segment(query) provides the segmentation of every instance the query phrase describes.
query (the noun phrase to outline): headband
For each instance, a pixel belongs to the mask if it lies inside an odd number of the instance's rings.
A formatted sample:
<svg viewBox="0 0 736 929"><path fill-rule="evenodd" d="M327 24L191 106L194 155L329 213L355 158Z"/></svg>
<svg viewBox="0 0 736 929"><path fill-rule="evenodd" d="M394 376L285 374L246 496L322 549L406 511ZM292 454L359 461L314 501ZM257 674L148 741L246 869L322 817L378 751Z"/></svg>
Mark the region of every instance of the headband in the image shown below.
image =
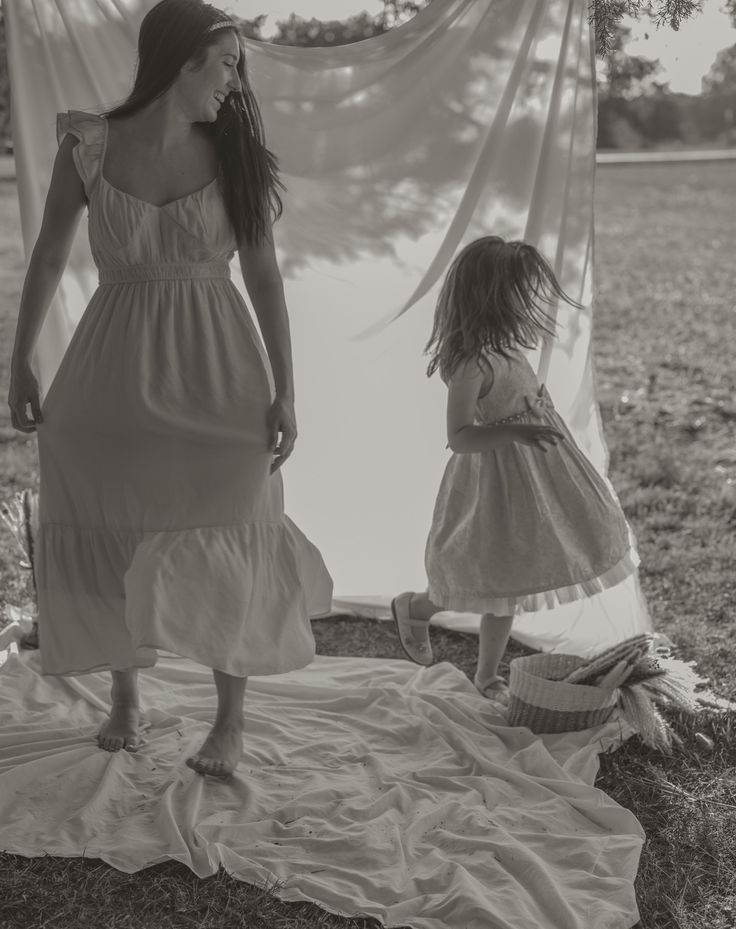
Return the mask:
<svg viewBox="0 0 736 929"><path fill-rule="evenodd" d="M223 28L233 28L237 30L238 28L237 24L231 20L225 20L214 23L205 31L210 32Z"/></svg>

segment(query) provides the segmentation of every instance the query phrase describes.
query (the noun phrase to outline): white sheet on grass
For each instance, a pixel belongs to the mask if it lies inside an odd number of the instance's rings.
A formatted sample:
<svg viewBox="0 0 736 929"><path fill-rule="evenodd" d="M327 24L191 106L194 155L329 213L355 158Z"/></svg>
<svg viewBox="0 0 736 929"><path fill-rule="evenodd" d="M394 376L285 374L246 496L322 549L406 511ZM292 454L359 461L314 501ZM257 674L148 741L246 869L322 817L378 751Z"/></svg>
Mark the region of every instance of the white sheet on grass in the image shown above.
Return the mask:
<svg viewBox="0 0 736 929"><path fill-rule="evenodd" d="M592 785L598 768L597 752L620 739L618 722L584 732L539 738L526 729L508 727L490 702L480 697L464 674L446 662L425 670L405 661L321 657L302 672L249 679L245 704L246 729L243 758L230 785L203 779L183 764L186 756L200 745L214 716L215 693L210 672L184 659L163 657L156 669L140 673L142 703L148 720L147 742L138 753L107 754L96 747L94 736L109 709L109 677L99 673L77 678L42 677L37 654L7 648L8 659L0 670L0 849L17 855L93 856L129 873L172 858L204 878L222 866L234 877L256 885L283 881L282 899L312 901L333 913L374 916L387 925L431 929L626 929L638 920L633 884L644 835L636 818Z"/></svg>
<svg viewBox="0 0 736 929"><path fill-rule="evenodd" d="M380 37L341 48L292 48L248 43L251 78L260 99L269 143L281 160L288 192L277 236L292 322L300 440L285 470L287 511L321 549L335 581L337 604L384 616L389 597L403 588L424 589L423 550L438 484L445 463L444 390L438 378L427 381L422 349L428 337L437 283L457 249L480 234L495 233L532 240L550 257L567 291L585 305L583 311L559 310L560 342L537 361L541 376L579 443L603 473L607 467L595 400L591 359L592 241L594 153L594 74L586 0L435 0L408 23ZM55 111L102 108L125 97L132 78L138 24L154 0L5 0L13 99L13 118L24 241L30 251L38 230L55 147ZM591 601L518 619L514 637L538 648L587 654L650 627L645 605L635 578ZM39 342L41 385L48 385L97 279L82 229ZM352 338L416 300L398 321L369 339ZM479 617L442 615L435 622L477 630Z"/></svg>

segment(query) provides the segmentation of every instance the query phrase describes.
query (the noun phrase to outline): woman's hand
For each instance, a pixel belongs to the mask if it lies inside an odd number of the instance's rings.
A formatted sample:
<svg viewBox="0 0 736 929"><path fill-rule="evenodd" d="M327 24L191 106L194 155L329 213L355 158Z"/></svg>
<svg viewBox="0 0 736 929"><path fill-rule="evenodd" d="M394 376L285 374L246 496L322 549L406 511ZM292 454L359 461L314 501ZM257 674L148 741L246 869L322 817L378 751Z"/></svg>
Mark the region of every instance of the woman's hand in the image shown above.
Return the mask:
<svg viewBox="0 0 736 929"><path fill-rule="evenodd" d="M505 425L512 442L530 446L541 450L546 453L548 445L556 446L558 441L564 439L564 435L556 428L547 424L519 423Z"/></svg>
<svg viewBox="0 0 736 929"><path fill-rule="evenodd" d="M41 411L39 388L38 382L28 362L22 362L11 367L11 378L9 392L8 403L11 413L11 421L14 428L24 433L32 433L36 431L36 426L43 422ZM29 419L27 412L28 404L31 408L33 419Z"/></svg>
<svg viewBox="0 0 736 929"><path fill-rule="evenodd" d="M269 449L275 456L270 471L271 475L281 466L291 454L297 437L297 432L293 400L277 396L273 402L267 414L267 424L269 436ZM281 440L279 444L279 434L281 434Z"/></svg>

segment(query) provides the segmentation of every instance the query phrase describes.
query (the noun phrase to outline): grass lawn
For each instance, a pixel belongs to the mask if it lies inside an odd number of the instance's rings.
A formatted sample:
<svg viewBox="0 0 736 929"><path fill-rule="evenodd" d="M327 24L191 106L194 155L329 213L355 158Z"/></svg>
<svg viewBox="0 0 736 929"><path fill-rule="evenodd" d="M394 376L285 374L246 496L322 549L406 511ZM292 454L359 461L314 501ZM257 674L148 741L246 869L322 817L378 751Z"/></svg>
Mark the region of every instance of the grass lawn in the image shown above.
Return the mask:
<svg viewBox="0 0 736 929"><path fill-rule="evenodd" d="M595 340L599 397L611 458L611 475L638 538L642 562L641 579L656 628L678 643L680 657L693 660L718 694L736 700L736 612L736 361L736 284L733 273L733 218L736 214L736 163L606 166L599 169L596 202L598 313ZM670 757L646 748L634 737L615 753L602 756L597 786L636 814L647 834L636 885L643 929L735 929L736 920L736 717L707 714L698 728L715 740L715 751L704 755L684 719L671 719L685 744ZM0 856L0 898L7 913L0 927L168 929L243 926L252 929L345 929L380 925L373 921L335 917L310 904L283 903L222 873L202 882L181 865L171 862L129 876L96 860ZM0 373L5 384L23 270L15 189L12 180L0 180L0 247ZM348 619L313 623L321 654L403 657L390 624ZM0 413L0 500L38 481L34 442L12 431L5 406ZM474 669L477 638L434 628L433 641L438 660L451 661L470 675ZM23 587L7 531L0 535L0 603L20 601ZM526 651L512 642L506 660Z"/></svg>

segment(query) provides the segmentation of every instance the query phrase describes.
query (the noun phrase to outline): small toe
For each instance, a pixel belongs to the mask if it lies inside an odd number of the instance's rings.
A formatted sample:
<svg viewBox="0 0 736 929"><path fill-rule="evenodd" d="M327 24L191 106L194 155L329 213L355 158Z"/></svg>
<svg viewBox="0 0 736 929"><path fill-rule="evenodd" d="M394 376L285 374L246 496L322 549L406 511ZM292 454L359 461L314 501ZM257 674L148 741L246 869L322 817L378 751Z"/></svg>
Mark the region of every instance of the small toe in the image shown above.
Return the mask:
<svg viewBox="0 0 736 929"><path fill-rule="evenodd" d="M199 755L194 755L186 760L187 765L200 775L206 775L210 773L210 766L211 762L210 760Z"/></svg>

